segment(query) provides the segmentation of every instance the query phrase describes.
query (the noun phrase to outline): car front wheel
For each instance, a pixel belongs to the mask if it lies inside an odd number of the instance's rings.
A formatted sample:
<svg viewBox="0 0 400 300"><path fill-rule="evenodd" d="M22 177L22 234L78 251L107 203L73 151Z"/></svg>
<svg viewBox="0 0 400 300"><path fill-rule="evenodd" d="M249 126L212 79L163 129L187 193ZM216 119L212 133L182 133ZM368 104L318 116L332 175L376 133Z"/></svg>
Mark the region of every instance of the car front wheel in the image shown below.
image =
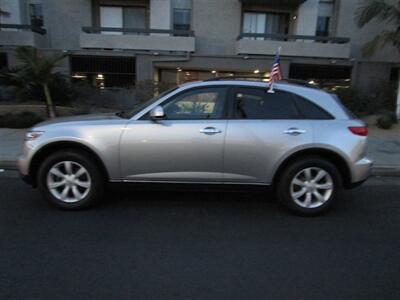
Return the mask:
<svg viewBox="0 0 400 300"><path fill-rule="evenodd" d="M291 164L284 170L279 179L277 191L277 195L279 200L295 213L303 215L316 215L325 212L335 201L339 192L341 191L341 179L340 174L335 166L330 162L318 157L307 157Z"/></svg>
<svg viewBox="0 0 400 300"><path fill-rule="evenodd" d="M44 161L39 170L38 179L38 186L43 195L53 204L62 209L79 209L87 207L91 205L100 198L104 190L104 179L99 169L93 160L86 154L73 150L65 150L67 151L57 152L51 155Z"/></svg>

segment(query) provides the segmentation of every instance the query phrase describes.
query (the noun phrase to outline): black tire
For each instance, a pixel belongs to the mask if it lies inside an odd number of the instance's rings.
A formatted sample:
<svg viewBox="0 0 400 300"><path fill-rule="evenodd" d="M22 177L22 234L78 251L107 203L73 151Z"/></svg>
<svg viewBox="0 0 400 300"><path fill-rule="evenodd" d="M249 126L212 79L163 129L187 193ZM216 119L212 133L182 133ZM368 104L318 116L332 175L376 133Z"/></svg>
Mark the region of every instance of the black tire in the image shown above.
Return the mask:
<svg viewBox="0 0 400 300"><path fill-rule="evenodd" d="M317 156L308 156L290 163L280 174L278 179L276 191L278 200L293 212L299 215L306 216L313 216L321 214L327 211L334 203L342 191L343 190L342 185L341 175L335 165L330 162L329 161ZM315 196L313 196L315 206L316 205L321 205L316 207L304 207L297 203L291 195L291 184L293 179L300 173L307 168L316 168L321 169L328 173L333 182L333 186L331 194L327 195L327 200L321 204L317 200ZM299 187L299 189L303 189L303 187ZM326 191L322 190L320 191L324 192Z"/></svg>
<svg viewBox="0 0 400 300"><path fill-rule="evenodd" d="M87 208L91 206L101 199L105 189L105 177L101 170L88 154L83 151L72 149L67 149L65 150L56 152L52 154L43 161L39 169L37 179L38 187L43 196L52 204L61 209L68 210L77 210ZM91 184L85 197L76 202L70 203L65 202L59 199L52 194L47 184L47 177L49 172L52 167L64 161L68 161L79 164L85 168L90 177Z"/></svg>

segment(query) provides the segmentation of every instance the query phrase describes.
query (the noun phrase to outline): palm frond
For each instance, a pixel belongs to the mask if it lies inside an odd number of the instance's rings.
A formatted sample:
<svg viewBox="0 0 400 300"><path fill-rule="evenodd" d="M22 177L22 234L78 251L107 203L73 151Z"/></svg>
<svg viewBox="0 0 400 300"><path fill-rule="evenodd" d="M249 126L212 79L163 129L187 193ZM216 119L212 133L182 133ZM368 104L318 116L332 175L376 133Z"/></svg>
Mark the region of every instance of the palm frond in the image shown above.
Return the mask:
<svg viewBox="0 0 400 300"><path fill-rule="evenodd" d="M384 0L365 0L363 4L358 7L355 14L357 24L360 28L364 26L372 20L375 19L382 21L391 22L395 21L399 22L400 18L400 11L398 6L389 4Z"/></svg>
<svg viewBox="0 0 400 300"><path fill-rule="evenodd" d="M387 45L387 44L391 44L396 47L400 52L400 32L398 31L384 31L379 34L373 39L365 44L363 48L363 55L366 56L371 56L376 50L381 49Z"/></svg>

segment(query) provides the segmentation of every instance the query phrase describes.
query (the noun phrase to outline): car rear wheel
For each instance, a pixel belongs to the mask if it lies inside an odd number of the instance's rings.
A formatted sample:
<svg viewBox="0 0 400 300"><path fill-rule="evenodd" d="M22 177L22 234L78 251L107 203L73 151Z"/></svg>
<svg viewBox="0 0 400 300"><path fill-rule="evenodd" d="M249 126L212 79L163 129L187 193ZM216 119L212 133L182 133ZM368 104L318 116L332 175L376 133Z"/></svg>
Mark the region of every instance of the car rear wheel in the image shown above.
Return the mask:
<svg viewBox="0 0 400 300"><path fill-rule="evenodd" d="M291 164L285 168L278 181L277 194L279 200L295 213L303 215L316 215L324 212L330 208L335 201L342 188L340 173L332 163L319 157L306 157Z"/></svg>
<svg viewBox="0 0 400 300"><path fill-rule="evenodd" d="M43 195L53 204L62 209L72 209L70 210L85 208L95 203L102 195L104 191L104 177L95 162L85 154L75 150L68 150L57 152L49 156L42 164L39 170L38 179L38 186Z"/></svg>

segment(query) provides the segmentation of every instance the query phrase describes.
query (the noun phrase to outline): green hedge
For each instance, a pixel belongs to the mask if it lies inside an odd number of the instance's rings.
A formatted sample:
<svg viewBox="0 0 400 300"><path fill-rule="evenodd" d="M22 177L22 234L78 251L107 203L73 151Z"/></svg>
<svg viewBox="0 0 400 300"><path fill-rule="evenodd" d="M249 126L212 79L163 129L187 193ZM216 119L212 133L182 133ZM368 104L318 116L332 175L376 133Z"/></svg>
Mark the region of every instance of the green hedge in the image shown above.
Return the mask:
<svg viewBox="0 0 400 300"><path fill-rule="evenodd" d="M15 113L9 113L2 115L0 115L0 128L27 128L31 127L36 124L43 121L43 118L36 114L32 112L26 111L27 112Z"/></svg>

